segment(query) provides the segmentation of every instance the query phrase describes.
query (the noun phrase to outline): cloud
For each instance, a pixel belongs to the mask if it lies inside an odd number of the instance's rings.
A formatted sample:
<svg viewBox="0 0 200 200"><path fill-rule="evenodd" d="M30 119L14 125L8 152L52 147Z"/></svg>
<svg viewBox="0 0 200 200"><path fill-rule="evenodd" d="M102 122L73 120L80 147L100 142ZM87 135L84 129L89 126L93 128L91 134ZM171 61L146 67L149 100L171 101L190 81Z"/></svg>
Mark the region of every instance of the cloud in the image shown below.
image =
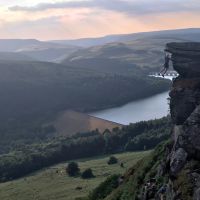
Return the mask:
<svg viewBox="0 0 200 200"><path fill-rule="evenodd" d="M42 11L50 9L76 8L99 8L101 9L113 11L125 13L131 15L141 15L153 13L177 12L198 12L200 11L200 7L199 0L191 0L189 3L188 0L139 0L141 1L135 0L86 0L74 1L70 0L72 1L65 1L53 3L41 3L34 6L26 7L28 6L15 6L9 7L9 10L14 11L27 11L31 12L38 11Z"/></svg>
<svg viewBox="0 0 200 200"><path fill-rule="evenodd" d="M49 17L33 20L28 20L24 18L24 20L16 22L5 23L4 26L0 27L0 38L35 38L43 40L58 39L64 39L69 38L73 39L77 38L94 37L98 37L115 33L128 33L136 31L138 32L140 29L145 30L139 21L138 21L120 13L113 12L107 11L102 11L102 12L95 10L95 13L92 12L90 13L85 10L85 12L80 14L75 13L76 17L67 16L68 14L60 16ZM98 12L98 15L94 14Z"/></svg>

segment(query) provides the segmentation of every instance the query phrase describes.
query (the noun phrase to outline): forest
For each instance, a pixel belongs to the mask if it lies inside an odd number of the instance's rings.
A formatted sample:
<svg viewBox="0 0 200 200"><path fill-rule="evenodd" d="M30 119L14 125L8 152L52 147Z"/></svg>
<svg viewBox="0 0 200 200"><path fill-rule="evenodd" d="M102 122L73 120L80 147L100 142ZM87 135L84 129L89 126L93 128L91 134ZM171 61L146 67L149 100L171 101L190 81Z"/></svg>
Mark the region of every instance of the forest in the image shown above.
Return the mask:
<svg viewBox="0 0 200 200"><path fill-rule="evenodd" d="M20 145L8 153L0 156L0 181L2 182L25 176L29 173L57 163L75 159L80 158L92 157L94 156L115 153L127 151L135 151L152 149L153 148L162 141L168 139L170 134L171 126L171 122L168 116L161 119L156 120L144 121L129 125L125 126L121 129L115 127L112 131L106 130L102 134L97 130L90 132L78 134L68 138L55 138L45 142L36 143L24 146Z"/></svg>

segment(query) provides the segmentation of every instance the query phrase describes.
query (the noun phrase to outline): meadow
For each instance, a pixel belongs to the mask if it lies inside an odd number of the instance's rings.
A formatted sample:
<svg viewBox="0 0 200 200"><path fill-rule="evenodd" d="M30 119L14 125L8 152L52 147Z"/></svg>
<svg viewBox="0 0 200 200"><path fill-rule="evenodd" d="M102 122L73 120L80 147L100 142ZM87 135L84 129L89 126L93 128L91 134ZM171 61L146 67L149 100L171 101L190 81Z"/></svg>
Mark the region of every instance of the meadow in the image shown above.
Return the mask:
<svg viewBox="0 0 200 200"><path fill-rule="evenodd" d="M0 184L0 199L3 200L57 200L55 199L64 200L74 200L79 197L83 197L85 196L102 182L109 176L113 174L123 174L127 169L131 167L144 157L148 155L151 151L147 151L143 152L132 152L117 154L113 155L118 158L119 164L109 165L107 163L109 156L96 157L88 159L76 160L78 162L81 172L88 168L92 168L95 178L89 179L83 179L80 177L69 177L65 171L67 163L62 163L39 171L26 177L13 181L8 182ZM124 168L120 167L120 162L124 162Z"/></svg>

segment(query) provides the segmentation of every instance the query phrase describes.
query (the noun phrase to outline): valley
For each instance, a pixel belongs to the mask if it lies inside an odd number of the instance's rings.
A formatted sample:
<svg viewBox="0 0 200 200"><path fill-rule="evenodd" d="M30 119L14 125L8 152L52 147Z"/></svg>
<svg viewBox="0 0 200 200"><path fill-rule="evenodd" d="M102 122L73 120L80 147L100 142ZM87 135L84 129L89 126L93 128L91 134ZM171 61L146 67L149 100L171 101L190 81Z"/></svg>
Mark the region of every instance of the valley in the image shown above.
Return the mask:
<svg viewBox="0 0 200 200"><path fill-rule="evenodd" d="M154 177L165 156L166 148L171 148L170 144L173 122L178 112L172 106L176 105L180 106L180 114L185 108L184 102L178 105L174 99L169 99L168 91L174 88L174 82L187 75L184 63L190 63L192 67L188 77L195 76L195 69L199 54L193 54L183 61L179 59L179 51L173 47L174 43L169 48L176 58L175 69L180 75L173 83L169 80L149 75L160 70L164 62L164 49L167 42L180 42L184 45L191 41L199 41L200 29L187 29L122 35L113 35L100 38L90 38L74 40L61 40L41 41L33 39L12 39L0 40L0 137L0 199L7 200L25 200L29 199L46 200L64 199L75 200L94 200L101 199L116 200L116 195L125 200L142 191L138 188L150 177ZM68 177L66 173L66 165L71 161L76 161L80 167L81 171L91 167L96 177L84 180L80 177ZM126 182L116 189L108 184L109 195L107 191L107 178L114 174L125 174ZM107 164L110 155L116 156L125 166ZM101 193L107 193L104 197L90 199L91 195L97 195L102 186L106 190ZM198 87L195 79L194 83L197 94L196 98L198 103ZM183 91L179 88L174 93L170 93L170 97L179 93ZM189 109L195 107L191 100ZM188 48L192 53L193 42ZM193 64L191 57L197 59ZM171 109L172 119L168 116ZM162 178L159 183L165 184ZM186 53L183 49L183 55L187 57ZM166 172L170 166L166 164ZM173 131L179 130L176 126ZM180 115L180 120L184 117ZM178 48L182 48L181 44Z"/></svg>

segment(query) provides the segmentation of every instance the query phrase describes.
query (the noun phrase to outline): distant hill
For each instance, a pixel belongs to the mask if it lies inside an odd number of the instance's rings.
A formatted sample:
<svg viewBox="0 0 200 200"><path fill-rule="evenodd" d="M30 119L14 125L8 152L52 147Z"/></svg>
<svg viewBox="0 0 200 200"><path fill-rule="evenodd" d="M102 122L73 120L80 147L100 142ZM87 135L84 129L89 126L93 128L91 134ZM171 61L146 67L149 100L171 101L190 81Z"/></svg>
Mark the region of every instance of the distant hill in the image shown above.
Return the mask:
<svg viewBox="0 0 200 200"><path fill-rule="evenodd" d="M114 57L119 56L123 56L130 55L135 52L129 49L130 45L126 48L127 42L132 42L135 46L134 42L141 41L148 41L155 45L156 40L171 42L172 41L200 41L200 27L195 29L187 29L173 30L159 31L139 33L119 35L109 35L104 37L96 38L91 38L72 40L63 40L45 41L41 41L34 39L0 39L0 52L17 52L30 57L35 60L41 61L54 62L58 63L63 61L68 57L72 57L74 52L77 52L74 54L81 54L82 57L82 51L87 52L89 47L93 47L97 46L108 45L111 43L125 43L125 46L120 48L116 46L108 49L103 49L104 53L108 53L110 57L112 54ZM139 44L137 44L135 50L139 49ZM133 62L136 64L138 62ZM156 63L151 63L154 65Z"/></svg>
<svg viewBox="0 0 200 200"><path fill-rule="evenodd" d="M135 70L139 71L143 70L143 75L152 71L158 71L161 69L164 62L164 52L165 44L172 41L182 42L183 41L188 41L184 39L166 37L162 37L154 38L146 38L138 39L126 42L119 42L111 43L99 46L96 46L79 50L66 57L62 62L62 64L77 67L81 67L82 69L86 69L104 71L109 70L114 72L120 70L122 74L127 71L131 71Z"/></svg>
<svg viewBox="0 0 200 200"><path fill-rule="evenodd" d="M86 47L78 50L70 55L66 56L61 62L63 64L72 66L76 67L78 66L84 69L92 69L104 71L107 70L113 71L121 69L121 72L134 69L138 71L142 69L143 73L147 74L153 71L158 71L161 69L164 62L164 52L165 44L169 42L179 42L200 41L200 27L195 29L188 29L172 30L149 32L139 33L123 35L119 35L107 36L102 38L88 39L84 39L76 40L60 42L62 44L78 44Z"/></svg>
<svg viewBox="0 0 200 200"><path fill-rule="evenodd" d="M103 37L95 38L87 38L71 40L54 40L49 42L52 42L61 44L74 45L85 47L89 47L94 46L103 45L107 43L120 42L122 42L134 40L145 38L155 38L162 37L167 38L165 37L173 38L177 38L185 40L198 41L200 41L200 28L192 28L188 29L184 29L170 30L159 31L147 32L135 33L131 34L111 35Z"/></svg>
<svg viewBox="0 0 200 200"><path fill-rule="evenodd" d="M32 48L46 47L50 47L54 46L50 43L42 42L35 39L0 39L0 51L3 52L13 52L18 51L23 49ZM55 47L55 44L54 45Z"/></svg>
<svg viewBox="0 0 200 200"><path fill-rule="evenodd" d="M34 48L36 47L31 47L23 49L16 50L18 51L16 52L22 53L35 59L36 60L40 61L53 62L57 63L58 62L68 55L69 55L74 52L81 48L73 46L72 46L60 47L55 45L54 47L52 44L52 47L40 47Z"/></svg>
<svg viewBox="0 0 200 200"><path fill-rule="evenodd" d="M52 62L65 56L70 54L78 49L79 49L79 47L71 45L66 45L58 44L47 42L40 41L33 39L0 39L0 52L15 52L20 53L27 56L39 61L52 61ZM11 56L11 61L13 56L14 55L10 55L8 58L8 61Z"/></svg>
<svg viewBox="0 0 200 200"><path fill-rule="evenodd" d="M13 52L0 52L0 60L4 60L17 61L21 61L19 60L24 61L32 61L34 60L31 56L25 55L21 53Z"/></svg>

